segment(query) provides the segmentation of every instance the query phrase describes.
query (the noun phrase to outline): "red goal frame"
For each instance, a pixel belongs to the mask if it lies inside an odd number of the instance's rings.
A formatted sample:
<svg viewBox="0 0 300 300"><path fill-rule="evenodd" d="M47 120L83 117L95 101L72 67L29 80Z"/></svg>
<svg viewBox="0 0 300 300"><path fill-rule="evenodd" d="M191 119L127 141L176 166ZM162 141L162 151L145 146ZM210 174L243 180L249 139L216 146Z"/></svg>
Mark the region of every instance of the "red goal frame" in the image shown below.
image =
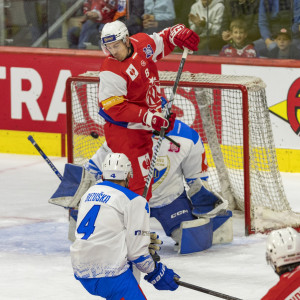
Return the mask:
<svg viewBox="0 0 300 300"><path fill-rule="evenodd" d="M248 235L255 233L251 228L251 218L250 214L251 210L250 191L250 176L249 153L249 130L248 126L249 122L248 107L248 90L244 85L238 84L214 83L192 82L180 82L178 87L187 87L208 88L229 89L234 90L238 90L241 92L243 101L242 100L243 110L243 157L244 189L244 205L245 209L244 213L245 219L245 234ZM73 155L73 141L72 134L73 136L72 125L72 105L71 84L75 81L95 83L99 82L99 77L83 76L69 77L66 83L67 115L67 155L69 164L74 162ZM174 82L172 81L161 81L160 84L162 86L173 86Z"/></svg>

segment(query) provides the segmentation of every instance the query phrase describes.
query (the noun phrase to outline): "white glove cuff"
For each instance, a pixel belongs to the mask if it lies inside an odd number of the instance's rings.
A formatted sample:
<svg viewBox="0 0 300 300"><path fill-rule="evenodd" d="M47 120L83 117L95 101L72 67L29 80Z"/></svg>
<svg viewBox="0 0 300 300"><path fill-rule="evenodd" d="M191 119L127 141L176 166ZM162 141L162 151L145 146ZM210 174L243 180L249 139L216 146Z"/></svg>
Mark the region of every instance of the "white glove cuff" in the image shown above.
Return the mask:
<svg viewBox="0 0 300 300"><path fill-rule="evenodd" d="M169 40L174 46L178 46L177 45L174 41L174 37L176 36L178 32L185 28L186 27L182 24L178 24L176 25L172 27L171 27L170 31Z"/></svg>
<svg viewBox="0 0 300 300"><path fill-rule="evenodd" d="M148 110L145 116L146 118L145 122L144 120L146 126L152 127L152 119L154 115L154 113L153 113Z"/></svg>

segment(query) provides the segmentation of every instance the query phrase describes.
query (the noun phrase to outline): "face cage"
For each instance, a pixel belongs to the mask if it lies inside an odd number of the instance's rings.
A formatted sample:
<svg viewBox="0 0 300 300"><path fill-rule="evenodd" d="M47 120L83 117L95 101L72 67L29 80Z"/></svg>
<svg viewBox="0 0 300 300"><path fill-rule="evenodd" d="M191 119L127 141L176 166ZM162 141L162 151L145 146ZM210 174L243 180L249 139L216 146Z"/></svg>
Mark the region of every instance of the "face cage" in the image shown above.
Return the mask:
<svg viewBox="0 0 300 300"><path fill-rule="evenodd" d="M270 265L275 271L276 268L269 254L270 253L266 253L266 260L268 265Z"/></svg>

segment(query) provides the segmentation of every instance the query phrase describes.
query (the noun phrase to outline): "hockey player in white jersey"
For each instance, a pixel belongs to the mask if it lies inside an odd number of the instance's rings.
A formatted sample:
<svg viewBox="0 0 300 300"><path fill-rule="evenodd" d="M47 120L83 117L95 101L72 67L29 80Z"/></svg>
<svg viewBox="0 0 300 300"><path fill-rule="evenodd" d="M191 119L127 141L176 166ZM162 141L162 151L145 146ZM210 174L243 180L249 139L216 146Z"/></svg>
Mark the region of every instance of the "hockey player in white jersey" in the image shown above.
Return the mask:
<svg viewBox="0 0 300 300"><path fill-rule="evenodd" d="M178 286L174 279L180 277L163 264L154 262L148 248L150 241L149 218L149 206L145 198L127 189L129 179L133 176L131 164L126 155L119 153L112 153L107 155L102 165L103 181L92 186L83 196L80 202L75 236L76 240L70 247L72 264L75 276L89 293L113 300L133 300L146 299L131 271L130 264L132 263L142 272L147 274L144 278L159 290L176 290Z"/></svg>

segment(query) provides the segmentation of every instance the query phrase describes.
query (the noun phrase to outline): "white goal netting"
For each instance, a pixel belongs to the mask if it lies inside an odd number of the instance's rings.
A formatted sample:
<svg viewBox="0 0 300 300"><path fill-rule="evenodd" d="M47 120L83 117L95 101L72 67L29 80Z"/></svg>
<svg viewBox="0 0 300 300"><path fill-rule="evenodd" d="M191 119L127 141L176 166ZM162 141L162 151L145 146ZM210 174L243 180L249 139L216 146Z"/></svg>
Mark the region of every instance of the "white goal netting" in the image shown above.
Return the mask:
<svg viewBox="0 0 300 300"><path fill-rule="evenodd" d="M183 71L174 101L172 109L176 113L178 118L196 130L202 138L204 143L210 168L210 177L209 182L213 189L230 200L230 206L246 212L246 227L251 231L262 231L282 227L282 220L278 217L278 213L283 213L282 218L291 220L288 222L284 221L286 225L298 227L300 223L299 215L292 212L285 194L277 162L276 152L265 92L265 85L260 78L245 76L233 76L209 74L195 74ZM68 120L68 147L71 148L69 159L78 164L82 164L94 154L104 141L103 126L104 122L98 113L98 80L97 73L90 72L70 80L68 102L68 114L73 116ZM177 72L159 72L162 96L169 99L172 92L172 88ZM272 218L272 210L277 217Z"/></svg>

